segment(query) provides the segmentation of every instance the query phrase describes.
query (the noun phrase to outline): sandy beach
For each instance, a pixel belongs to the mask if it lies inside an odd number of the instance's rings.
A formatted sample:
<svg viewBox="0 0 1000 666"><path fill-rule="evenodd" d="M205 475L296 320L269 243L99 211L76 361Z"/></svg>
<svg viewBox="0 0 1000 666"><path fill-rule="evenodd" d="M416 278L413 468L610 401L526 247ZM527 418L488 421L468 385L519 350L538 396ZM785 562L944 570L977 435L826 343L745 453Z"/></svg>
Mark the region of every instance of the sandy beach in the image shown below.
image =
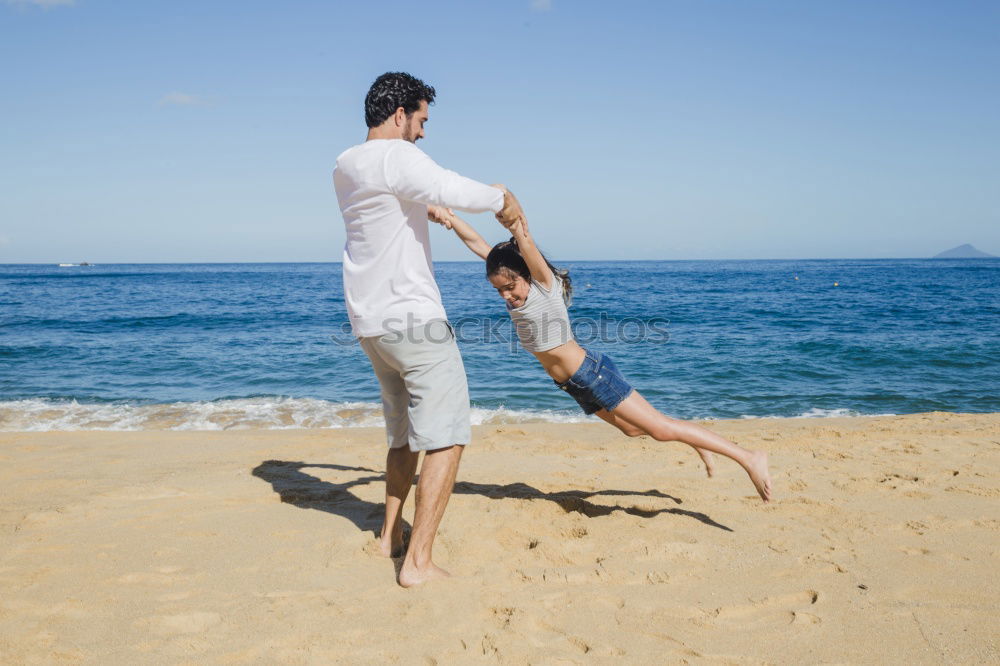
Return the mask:
<svg viewBox="0 0 1000 666"><path fill-rule="evenodd" d="M930 413L888 417L714 421L710 427L744 446L770 451L777 501L763 506L740 468L722 459L716 478L706 479L694 452L685 446L624 437L604 424L526 424L476 427L435 550L436 560L456 575L451 581L410 591L395 585L396 562L373 555L373 533L379 526L384 454L382 429L1 433L0 442L0 660L3 664L486 663L520 664L625 663L996 663L999 659L997 622L1000 592L996 571L1000 544L1000 414Z"/></svg>

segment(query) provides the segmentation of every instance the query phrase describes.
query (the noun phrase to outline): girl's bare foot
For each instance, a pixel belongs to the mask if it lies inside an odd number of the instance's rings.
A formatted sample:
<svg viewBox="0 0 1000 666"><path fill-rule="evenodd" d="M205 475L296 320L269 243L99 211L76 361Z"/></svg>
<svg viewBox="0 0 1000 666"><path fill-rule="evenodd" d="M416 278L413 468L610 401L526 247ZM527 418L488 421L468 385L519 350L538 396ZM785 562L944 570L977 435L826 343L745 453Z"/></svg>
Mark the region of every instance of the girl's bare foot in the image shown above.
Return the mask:
<svg viewBox="0 0 1000 666"><path fill-rule="evenodd" d="M714 456L711 452L701 448L695 447L705 467L706 473L709 478L713 477L715 468L714 465Z"/></svg>
<svg viewBox="0 0 1000 666"><path fill-rule="evenodd" d="M434 580L449 578L452 574L430 562L428 566L419 569L410 562L404 562L400 570L398 581L400 586L407 588L413 587Z"/></svg>
<svg viewBox="0 0 1000 666"><path fill-rule="evenodd" d="M771 497L771 482L769 473L768 458L768 454L763 451L752 451L745 466L745 468L760 496L764 502L769 502Z"/></svg>

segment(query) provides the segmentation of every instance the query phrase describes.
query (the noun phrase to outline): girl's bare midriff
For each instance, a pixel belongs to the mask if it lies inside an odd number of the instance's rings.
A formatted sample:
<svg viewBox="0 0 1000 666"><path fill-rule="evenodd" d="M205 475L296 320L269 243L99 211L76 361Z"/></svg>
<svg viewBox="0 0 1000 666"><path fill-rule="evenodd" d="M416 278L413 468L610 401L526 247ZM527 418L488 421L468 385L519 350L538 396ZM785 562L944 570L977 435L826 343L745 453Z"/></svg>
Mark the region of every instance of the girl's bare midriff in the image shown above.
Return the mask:
<svg viewBox="0 0 1000 666"><path fill-rule="evenodd" d="M583 363L586 353L582 347L573 339L555 348L542 352L533 352L548 374L556 381L560 383L564 382L574 374Z"/></svg>

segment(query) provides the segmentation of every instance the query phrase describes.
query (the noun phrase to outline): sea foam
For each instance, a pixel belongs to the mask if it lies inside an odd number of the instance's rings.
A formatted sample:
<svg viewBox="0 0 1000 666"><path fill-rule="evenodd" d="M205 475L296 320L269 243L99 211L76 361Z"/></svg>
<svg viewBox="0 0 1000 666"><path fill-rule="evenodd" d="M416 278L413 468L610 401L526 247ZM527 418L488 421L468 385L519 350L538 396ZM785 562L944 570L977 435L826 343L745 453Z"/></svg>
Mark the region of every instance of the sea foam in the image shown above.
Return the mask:
<svg viewBox="0 0 1000 666"><path fill-rule="evenodd" d="M333 402L308 398L259 397L211 401L140 404L124 402L95 403L34 399L0 402L0 431L54 431L105 430L109 431L184 430L206 431L240 429L273 429L383 427L384 421L381 407L378 403L358 402ZM486 408L473 407L471 417L473 425L491 425L539 422L571 423L590 420L581 413L574 411Z"/></svg>
<svg viewBox="0 0 1000 666"><path fill-rule="evenodd" d="M311 398L257 397L211 401L141 404L124 402L88 403L43 399L34 399L0 402L0 431L68 431L91 430L116 431L207 431L253 429L326 429L385 426L380 404L367 402L333 402ZM587 417L577 410L522 409L473 407L471 412L472 425L495 425L525 423L566 423L597 422L597 417ZM822 409L814 408L795 416L770 416L770 418L819 418L853 416L888 416L892 414L865 415L850 409ZM761 417L744 414L744 419ZM711 417L695 420L716 420Z"/></svg>

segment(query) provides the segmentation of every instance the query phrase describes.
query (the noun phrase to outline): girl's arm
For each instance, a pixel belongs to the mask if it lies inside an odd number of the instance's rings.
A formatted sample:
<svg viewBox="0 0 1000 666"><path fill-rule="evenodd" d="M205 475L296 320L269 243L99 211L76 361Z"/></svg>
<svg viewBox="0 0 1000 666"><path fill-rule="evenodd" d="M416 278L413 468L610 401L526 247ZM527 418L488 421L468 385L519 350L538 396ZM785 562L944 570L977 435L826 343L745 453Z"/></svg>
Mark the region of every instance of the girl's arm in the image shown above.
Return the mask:
<svg viewBox="0 0 1000 666"><path fill-rule="evenodd" d="M527 226L526 218L522 216L510 229L517 243L518 249L525 261L533 279L548 290L552 288L554 280L553 274L548 264L534 243Z"/></svg>
<svg viewBox="0 0 1000 666"><path fill-rule="evenodd" d="M485 260L492 248L469 224L454 214L450 209L431 205L428 209L428 219L443 225L448 229L452 229L473 253Z"/></svg>

